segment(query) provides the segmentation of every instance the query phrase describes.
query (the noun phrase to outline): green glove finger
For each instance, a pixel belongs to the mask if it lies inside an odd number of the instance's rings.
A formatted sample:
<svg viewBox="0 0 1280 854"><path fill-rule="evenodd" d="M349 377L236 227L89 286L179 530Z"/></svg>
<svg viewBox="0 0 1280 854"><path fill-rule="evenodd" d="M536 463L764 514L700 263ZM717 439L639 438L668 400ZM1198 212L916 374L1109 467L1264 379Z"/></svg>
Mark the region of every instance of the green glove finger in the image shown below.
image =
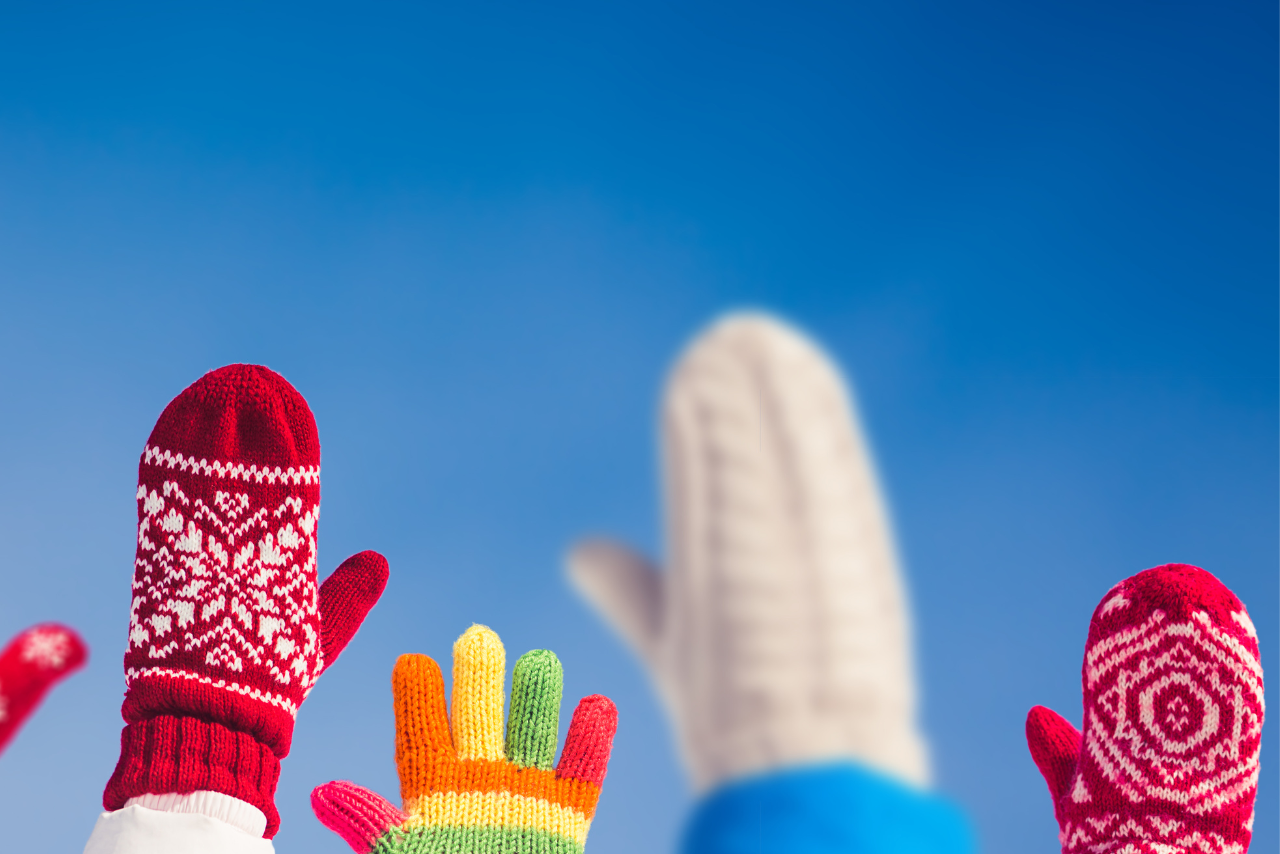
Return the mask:
<svg viewBox="0 0 1280 854"><path fill-rule="evenodd" d="M506 757L518 765L549 770L553 767L558 730L558 722L563 684L563 670L557 656L549 650L532 650L522 656L514 666L510 712L507 723Z"/></svg>

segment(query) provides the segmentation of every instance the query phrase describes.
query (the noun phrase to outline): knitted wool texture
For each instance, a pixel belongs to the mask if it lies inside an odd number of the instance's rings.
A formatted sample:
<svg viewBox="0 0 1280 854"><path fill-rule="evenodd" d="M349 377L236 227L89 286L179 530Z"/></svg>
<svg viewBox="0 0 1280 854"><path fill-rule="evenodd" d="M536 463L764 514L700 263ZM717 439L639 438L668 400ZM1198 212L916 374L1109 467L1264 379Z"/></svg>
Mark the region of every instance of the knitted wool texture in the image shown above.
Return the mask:
<svg viewBox="0 0 1280 854"><path fill-rule="evenodd" d="M1063 851L1117 854L1241 854L1249 848L1259 767L1260 735L1264 717L1263 682L1257 634L1243 604L1210 573L1192 566L1171 564L1142 572L1116 585L1093 612L1083 667L1084 734L1046 707L1033 708L1027 719L1027 742L1053 798Z"/></svg>
<svg viewBox="0 0 1280 854"><path fill-rule="evenodd" d="M396 720L396 758L401 784L402 812L374 793L348 782L336 781L316 788L312 795L312 807L320 821L343 837L358 854L581 854L605 775L617 719L615 706L603 696L584 697L575 711L558 766L553 769L563 677L559 661L551 651L537 650L524 654L514 667L511 711L503 738L502 714L505 668L503 647L497 635L484 626L472 626L454 645L452 733L446 708L442 673L431 657L413 654L399 657L392 678Z"/></svg>
<svg viewBox="0 0 1280 854"><path fill-rule="evenodd" d="M665 571L620 543L597 539L579 544L570 555L569 574L575 585L637 651L667 706L695 789L700 795L732 780L802 765L851 760L921 787L929 783L927 748L916 720L916 692L908 605L889 522L851 392L835 364L804 334L767 314L730 314L690 344L671 373L661 407L666 530Z"/></svg>
<svg viewBox="0 0 1280 854"><path fill-rule="evenodd" d="M74 630L57 624L43 624L28 628L12 640L0 655L0 753L5 748L48 691L58 682L83 666L87 656L87 648Z"/></svg>
<svg viewBox="0 0 1280 854"><path fill-rule="evenodd" d="M104 793L104 807L114 811L137 795L215 791L245 800L267 815L267 838L274 836L280 822L273 801L280 759L288 754L297 710L323 670L336 659L382 591L388 574L385 559L370 551L351 557L317 590L317 539L320 493L320 448L314 418L304 398L281 376L260 366L232 365L208 373L168 404L148 439L139 466L137 543L128 647L124 659L126 682L121 757Z"/></svg>

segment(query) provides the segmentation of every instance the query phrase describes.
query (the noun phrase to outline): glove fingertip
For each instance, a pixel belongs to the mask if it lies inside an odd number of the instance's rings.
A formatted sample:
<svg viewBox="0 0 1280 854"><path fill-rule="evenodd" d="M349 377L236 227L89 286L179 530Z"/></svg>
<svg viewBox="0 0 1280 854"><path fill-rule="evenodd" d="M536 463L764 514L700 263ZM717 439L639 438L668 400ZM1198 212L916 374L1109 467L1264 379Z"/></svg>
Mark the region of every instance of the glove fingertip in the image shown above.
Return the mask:
<svg viewBox="0 0 1280 854"><path fill-rule="evenodd" d="M618 716L616 707L610 699L601 695L592 695L582 699L575 710L557 769L557 776L586 780L600 786L604 781L617 727Z"/></svg>
<svg viewBox="0 0 1280 854"><path fill-rule="evenodd" d="M360 627L365 617L379 599L385 589L389 575L388 561L378 552L367 550L347 558L320 586L318 605L321 617L323 663L325 668L333 663Z"/></svg>
<svg viewBox="0 0 1280 854"><path fill-rule="evenodd" d="M326 579L326 583L339 578L344 579L351 588L353 593L358 593L372 604L376 602L384 590L389 576L389 564L384 556L374 550L365 550L349 557Z"/></svg>
<svg viewBox="0 0 1280 854"><path fill-rule="evenodd" d="M69 646L69 654L63 666L66 673L74 672L85 665L88 658L89 648L79 633L67 626L59 626L67 635Z"/></svg>
<svg viewBox="0 0 1280 854"><path fill-rule="evenodd" d="M315 788L311 795L311 806L318 820L328 828L343 838L357 854L367 854L386 831L404 822L407 817L379 795L347 781L334 781Z"/></svg>

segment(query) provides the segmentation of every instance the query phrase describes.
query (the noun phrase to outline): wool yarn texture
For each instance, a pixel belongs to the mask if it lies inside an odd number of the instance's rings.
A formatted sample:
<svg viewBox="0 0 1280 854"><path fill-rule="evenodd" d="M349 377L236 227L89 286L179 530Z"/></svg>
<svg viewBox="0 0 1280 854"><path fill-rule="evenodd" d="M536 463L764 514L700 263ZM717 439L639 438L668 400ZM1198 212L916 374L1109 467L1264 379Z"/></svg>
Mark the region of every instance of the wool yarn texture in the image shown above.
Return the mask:
<svg viewBox="0 0 1280 854"><path fill-rule="evenodd" d="M487 627L474 625L455 642L453 653L452 719L447 712L442 671L432 658L418 654L401 655L394 668L392 683L396 724L396 761L400 779L402 810L375 793L347 781L335 781L315 788L311 803L318 820L344 838L357 854L582 854L604 780L617 722L617 710L608 698L596 695L581 700L573 716L558 765L554 765L563 679L560 661L549 650L535 650L522 655L513 668L511 709L503 728L505 653L499 637Z"/></svg>
<svg viewBox="0 0 1280 854"><path fill-rule="evenodd" d="M1025 727L1031 754L1049 787L1065 854L1244 854L1250 843L1259 770L1260 738L1264 717L1263 679L1257 634L1242 602L1211 573L1191 565L1171 564L1143 571L1113 587L1096 608L1090 625L1082 671L1084 706L1083 733L1047 707L1032 708Z"/></svg>
<svg viewBox="0 0 1280 854"><path fill-rule="evenodd" d="M667 383L661 415L666 528L666 569L661 572L637 552L612 540L583 540L569 554L570 581L640 655L668 709L694 789L702 794L735 779L818 762L853 761L917 787L930 782L926 746L916 721L916 693L907 601L888 518L851 394L833 361L800 332L768 314L744 313L724 317L694 341L679 359Z"/></svg>
<svg viewBox="0 0 1280 854"><path fill-rule="evenodd" d="M11 640L0 655L0 753L4 750L53 686L83 666L87 658L87 647L75 631L59 624L49 623L30 627Z"/></svg>
<svg viewBox="0 0 1280 854"><path fill-rule="evenodd" d="M103 795L104 807L114 811L140 795L209 791L229 795L260 809L266 817L265 837L273 838L280 824L274 801L280 759L288 754L297 710L323 671L334 662L379 597L387 581L387 562L375 552L362 552L347 560L318 588L317 545L320 498L320 446L314 417L304 398L280 375L262 366L232 365L209 372L167 405L147 441L139 464L137 544L127 649L124 658L126 685L120 759Z"/></svg>

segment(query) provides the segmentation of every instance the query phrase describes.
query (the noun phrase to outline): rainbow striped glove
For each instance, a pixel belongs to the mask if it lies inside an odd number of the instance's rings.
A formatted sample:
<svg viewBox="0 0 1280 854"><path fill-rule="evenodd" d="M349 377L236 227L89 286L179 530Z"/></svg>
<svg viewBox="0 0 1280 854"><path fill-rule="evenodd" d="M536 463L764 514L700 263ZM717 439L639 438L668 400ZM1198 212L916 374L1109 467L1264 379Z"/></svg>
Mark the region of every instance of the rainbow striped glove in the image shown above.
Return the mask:
<svg viewBox="0 0 1280 854"><path fill-rule="evenodd" d="M398 658L392 677L396 723L396 759L401 785L403 813L377 794L348 782L336 781L315 788L311 806L321 822L344 838L358 854L581 854L605 775L617 721L616 708L608 698L596 695L583 698L574 714L559 763L553 770L563 679L560 661L548 650L532 650L518 659L513 672L512 706L503 736L505 653L498 635L485 626L473 625L454 643L452 734L446 708L441 668L428 656L409 653Z"/></svg>

